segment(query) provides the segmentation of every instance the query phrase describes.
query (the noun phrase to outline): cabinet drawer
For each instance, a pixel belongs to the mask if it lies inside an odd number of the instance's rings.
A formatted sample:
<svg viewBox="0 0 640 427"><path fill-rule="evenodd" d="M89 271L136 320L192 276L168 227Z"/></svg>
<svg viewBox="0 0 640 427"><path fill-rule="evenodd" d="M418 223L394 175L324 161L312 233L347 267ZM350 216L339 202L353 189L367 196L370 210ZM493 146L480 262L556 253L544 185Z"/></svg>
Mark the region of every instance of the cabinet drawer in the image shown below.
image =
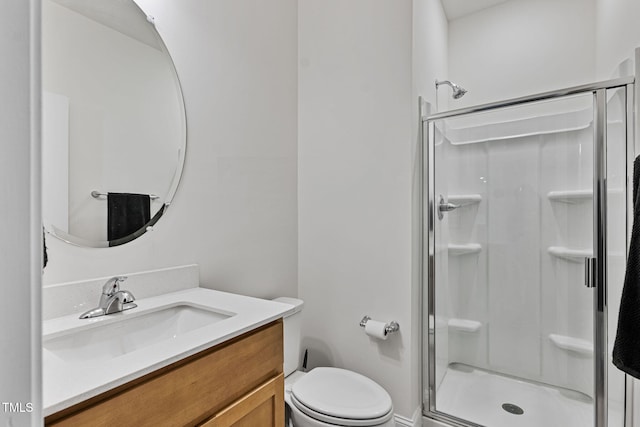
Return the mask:
<svg viewBox="0 0 640 427"><path fill-rule="evenodd" d="M284 374L280 374L275 378L265 383L225 409L203 424L201 427L281 427L284 423Z"/></svg>
<svg viewBox="0 0 640 427"><path fill-rule="evenodd" d="M196 425L204 421L266 382L282 373L283 365L283 342L282 319L192 356L82 403L47 417L45 424L53 426L125 426Z"/></svg>

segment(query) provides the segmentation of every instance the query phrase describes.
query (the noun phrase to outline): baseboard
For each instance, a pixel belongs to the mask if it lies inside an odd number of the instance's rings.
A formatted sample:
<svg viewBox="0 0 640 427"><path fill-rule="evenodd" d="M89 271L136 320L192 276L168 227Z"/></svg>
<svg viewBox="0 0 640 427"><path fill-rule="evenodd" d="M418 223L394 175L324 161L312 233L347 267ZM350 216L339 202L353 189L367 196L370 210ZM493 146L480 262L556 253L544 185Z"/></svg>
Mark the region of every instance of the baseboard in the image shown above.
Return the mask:
<svg viewBox="0 0 640 427"><path fill-rule="evenodd" d="M421 407L419 407L415 410L411 419L395 414L394 418L396 427L422 427L422 420Z"/></svg>
<svg viewBox="0 0 640 427"><path fill-rule="evenodd" d="M425 427L451 427L451 426L447 424L442 424L444 423L431 419L432 418L423 417L422 420L422 426Z"/></svg>

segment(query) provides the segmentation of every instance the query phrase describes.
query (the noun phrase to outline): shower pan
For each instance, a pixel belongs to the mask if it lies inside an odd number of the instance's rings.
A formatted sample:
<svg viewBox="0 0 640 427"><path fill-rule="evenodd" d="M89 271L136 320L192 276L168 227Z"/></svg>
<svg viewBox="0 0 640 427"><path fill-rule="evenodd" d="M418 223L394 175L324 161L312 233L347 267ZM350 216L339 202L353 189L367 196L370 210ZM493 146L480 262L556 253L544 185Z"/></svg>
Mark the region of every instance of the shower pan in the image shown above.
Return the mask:
<svg viewBox="0 0 640 427"><path fill-rule="evenodd" d="M431 419L452 426L521 427L629 427L631 383L610 362L626 259L631 168L634 156L633 132L634 78L623 78L422 117L423 185L423 413L428 427Z"/></svg>

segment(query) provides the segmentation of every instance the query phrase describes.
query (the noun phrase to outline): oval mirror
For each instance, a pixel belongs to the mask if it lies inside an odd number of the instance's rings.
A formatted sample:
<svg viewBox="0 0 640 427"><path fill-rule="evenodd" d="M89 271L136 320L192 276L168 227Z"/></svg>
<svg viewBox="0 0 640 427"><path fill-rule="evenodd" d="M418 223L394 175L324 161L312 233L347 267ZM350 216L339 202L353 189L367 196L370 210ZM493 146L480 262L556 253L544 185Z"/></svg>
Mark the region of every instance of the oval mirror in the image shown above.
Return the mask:
<svg viewBox="0 0 640 427"><path fill-rule="evenodd" d="M43 222L48 232L70 243L91 247L117 246L132 240L152 229L169 206L177 188L183 168L186 144L186 122L182 93L172 60L150 17L146 15L132 0L42 0L42 24L43 148Z"/></svg>

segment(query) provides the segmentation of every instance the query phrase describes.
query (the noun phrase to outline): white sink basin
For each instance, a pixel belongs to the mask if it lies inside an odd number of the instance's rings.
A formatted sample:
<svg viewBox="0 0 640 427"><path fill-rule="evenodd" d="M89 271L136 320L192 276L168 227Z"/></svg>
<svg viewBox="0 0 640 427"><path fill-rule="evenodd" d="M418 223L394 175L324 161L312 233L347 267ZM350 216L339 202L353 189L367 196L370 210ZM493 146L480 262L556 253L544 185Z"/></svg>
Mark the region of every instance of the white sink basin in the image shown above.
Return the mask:
<svg viewBox="0 0 640 427"><path fill-rule="evenodd" d="M117 314L104 317L104 323L91 324L86 327L81 327L67 331L61 335L49 338L45 337L43 348L65 362L88 363L112 359L162 341L170 340L189 332L205 327L232 317L233 313L215 311L208 308L202 308L183 303L176 305L168 306L139 314L131 312L126 315Z"/></svg>

